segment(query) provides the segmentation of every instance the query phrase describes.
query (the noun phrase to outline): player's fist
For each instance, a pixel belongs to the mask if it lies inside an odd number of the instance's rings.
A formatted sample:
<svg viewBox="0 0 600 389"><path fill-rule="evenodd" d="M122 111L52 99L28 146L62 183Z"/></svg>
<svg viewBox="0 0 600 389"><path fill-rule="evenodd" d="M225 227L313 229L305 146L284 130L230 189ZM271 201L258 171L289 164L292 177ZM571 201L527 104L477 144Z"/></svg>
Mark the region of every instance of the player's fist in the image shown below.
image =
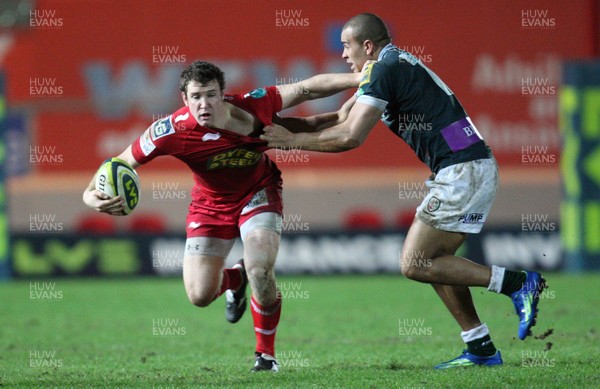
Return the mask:
<svg viewBox="0 0 600 389"><path fill-rule="evenodd" d="M96 189L91 190L86 190L83 195L83 200L85 204L94 209L100 212L106 213L115 216L120 216L125 215L124 200L121 196L117 196L113 198L100 191Z"/></svg>
<svg viewBox="0 0 600 389"><path fill-rule="evenodd" d="M268 142L268 146L273 148L282 147L293 147L294 134L289 131L283 127L276 124L272 124L264 128L264 133L259 137L263 140Z"/></svg>

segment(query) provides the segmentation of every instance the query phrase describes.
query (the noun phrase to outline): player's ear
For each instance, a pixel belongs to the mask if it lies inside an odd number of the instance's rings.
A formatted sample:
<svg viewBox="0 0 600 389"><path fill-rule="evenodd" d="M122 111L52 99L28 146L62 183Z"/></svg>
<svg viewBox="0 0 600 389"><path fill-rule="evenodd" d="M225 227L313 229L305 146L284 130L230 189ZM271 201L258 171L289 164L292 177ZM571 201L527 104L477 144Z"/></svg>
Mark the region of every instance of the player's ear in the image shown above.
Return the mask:
<svg viewBox="0 0 600 389"><path fill-rule="evenodd" d="M368 56L372 55L374 51L374 45L372 41L370 40L365 40L363 43L363 47L365 51L365 54Z"/></svg>
<svg viewBox="0 0 600 389"><path fill-rule="evenodd" d="M187 97L185 92L181 92L181 96L183 101L186 107L187 105L188 107L188 102Z"/></svg>

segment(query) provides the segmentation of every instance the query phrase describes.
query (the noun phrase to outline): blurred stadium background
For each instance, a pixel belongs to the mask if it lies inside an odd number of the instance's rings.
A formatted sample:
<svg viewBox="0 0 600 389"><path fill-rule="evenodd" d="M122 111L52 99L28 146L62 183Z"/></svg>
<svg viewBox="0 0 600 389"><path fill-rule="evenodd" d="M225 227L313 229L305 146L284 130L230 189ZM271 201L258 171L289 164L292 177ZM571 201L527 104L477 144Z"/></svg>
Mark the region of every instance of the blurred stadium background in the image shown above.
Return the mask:
<svg viewBox="0 0 600 389"><path fill-rule="evenodd" d="M296 1L148 1L4 0L0 5L0 61L3 78L2 154L0 274L4 279L91 275L178 274L185 234L184 226L192 180L187 168L175 160L160 159L138 170L142 183L141 203L133 215L121 218L104 217L83 206L80 195L102 160L119 153L157 119L174 111L181 104L177 78L184 65L196 59L212 61L225 70L228 92L244 92L258 86L295 82L321 72L348 72L339 41L341 26L350 17L365 10L382 16L391 30L394 44L416 55L451 87L494 152L501 169L501 184L490 219L481 235L471 237L461 252L482 263L551 270L600 268L600 65L592 59L600 56L599 0L575 1L450 2L381 0L376 2ZM278 262L279 273L398 272L398 252L417 205L425 195L428 172L407 147L379 123L363 147L347 153L326 155L293 150L269 152L284 173L284 235ZM349 93L306 104L286 114L305 115L337 109ZM240 255L237 246L231 258Z"/></svg>

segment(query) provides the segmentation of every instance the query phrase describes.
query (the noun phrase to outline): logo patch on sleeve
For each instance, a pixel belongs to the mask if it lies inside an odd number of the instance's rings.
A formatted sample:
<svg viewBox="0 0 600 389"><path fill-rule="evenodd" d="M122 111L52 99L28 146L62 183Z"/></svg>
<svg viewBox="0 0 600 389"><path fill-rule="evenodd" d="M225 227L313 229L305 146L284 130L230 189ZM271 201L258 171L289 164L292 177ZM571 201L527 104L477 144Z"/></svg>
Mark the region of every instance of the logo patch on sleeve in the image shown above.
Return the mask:
<svg viewBox="0 0 600 389"><path fill-rule="evenodd" d="M148 128L142 135L139 139L140 148L145 156L148 156L156 147L154 143L151 138L150 134L151 128Z"/></svg>
<svg viewBox="0 0 600 389"><path fill-rule="evenodd" d="M252 97L253 98L261 98L265 96L266 96L267 93L265 88L258 88L249 92L244 95L244 98Z"/></svg>
<svg viewBox="0 0 600 389"><path fill-rule="evenodd" d="M175 131L171 123L170 116L163 119L158 120L151 125L151 134L152 140L156 140L162 137L175 133Z"/></svg>

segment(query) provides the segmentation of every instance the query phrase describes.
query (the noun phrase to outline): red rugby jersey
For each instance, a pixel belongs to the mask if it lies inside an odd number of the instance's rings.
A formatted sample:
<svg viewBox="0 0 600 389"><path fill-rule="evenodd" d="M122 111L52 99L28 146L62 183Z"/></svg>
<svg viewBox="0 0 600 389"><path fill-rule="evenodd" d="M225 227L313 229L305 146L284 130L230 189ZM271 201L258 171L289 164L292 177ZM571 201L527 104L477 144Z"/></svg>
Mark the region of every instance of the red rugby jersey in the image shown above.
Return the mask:
<svg viewBox="0 0 600 389"><path fill-rule="evenodd" d="M241 203L246 204L255 192L272 183L281 183L281 173L264 152L268 149L267 142L258 139L263 130L256 131L246 136L224 129L201 127L185 105L168 117L156 121L136 140L132 144L133 157L141 164L146 163L158 156L171 155L188 165L193 173L195 184L192 194L192 207L195 202L209 203L224 211ZM240 107L259 119L265 125L271 124L273 115L281 110L282 102L276 86L256 89L243 95L225 95L225 101Z"/></svg>

